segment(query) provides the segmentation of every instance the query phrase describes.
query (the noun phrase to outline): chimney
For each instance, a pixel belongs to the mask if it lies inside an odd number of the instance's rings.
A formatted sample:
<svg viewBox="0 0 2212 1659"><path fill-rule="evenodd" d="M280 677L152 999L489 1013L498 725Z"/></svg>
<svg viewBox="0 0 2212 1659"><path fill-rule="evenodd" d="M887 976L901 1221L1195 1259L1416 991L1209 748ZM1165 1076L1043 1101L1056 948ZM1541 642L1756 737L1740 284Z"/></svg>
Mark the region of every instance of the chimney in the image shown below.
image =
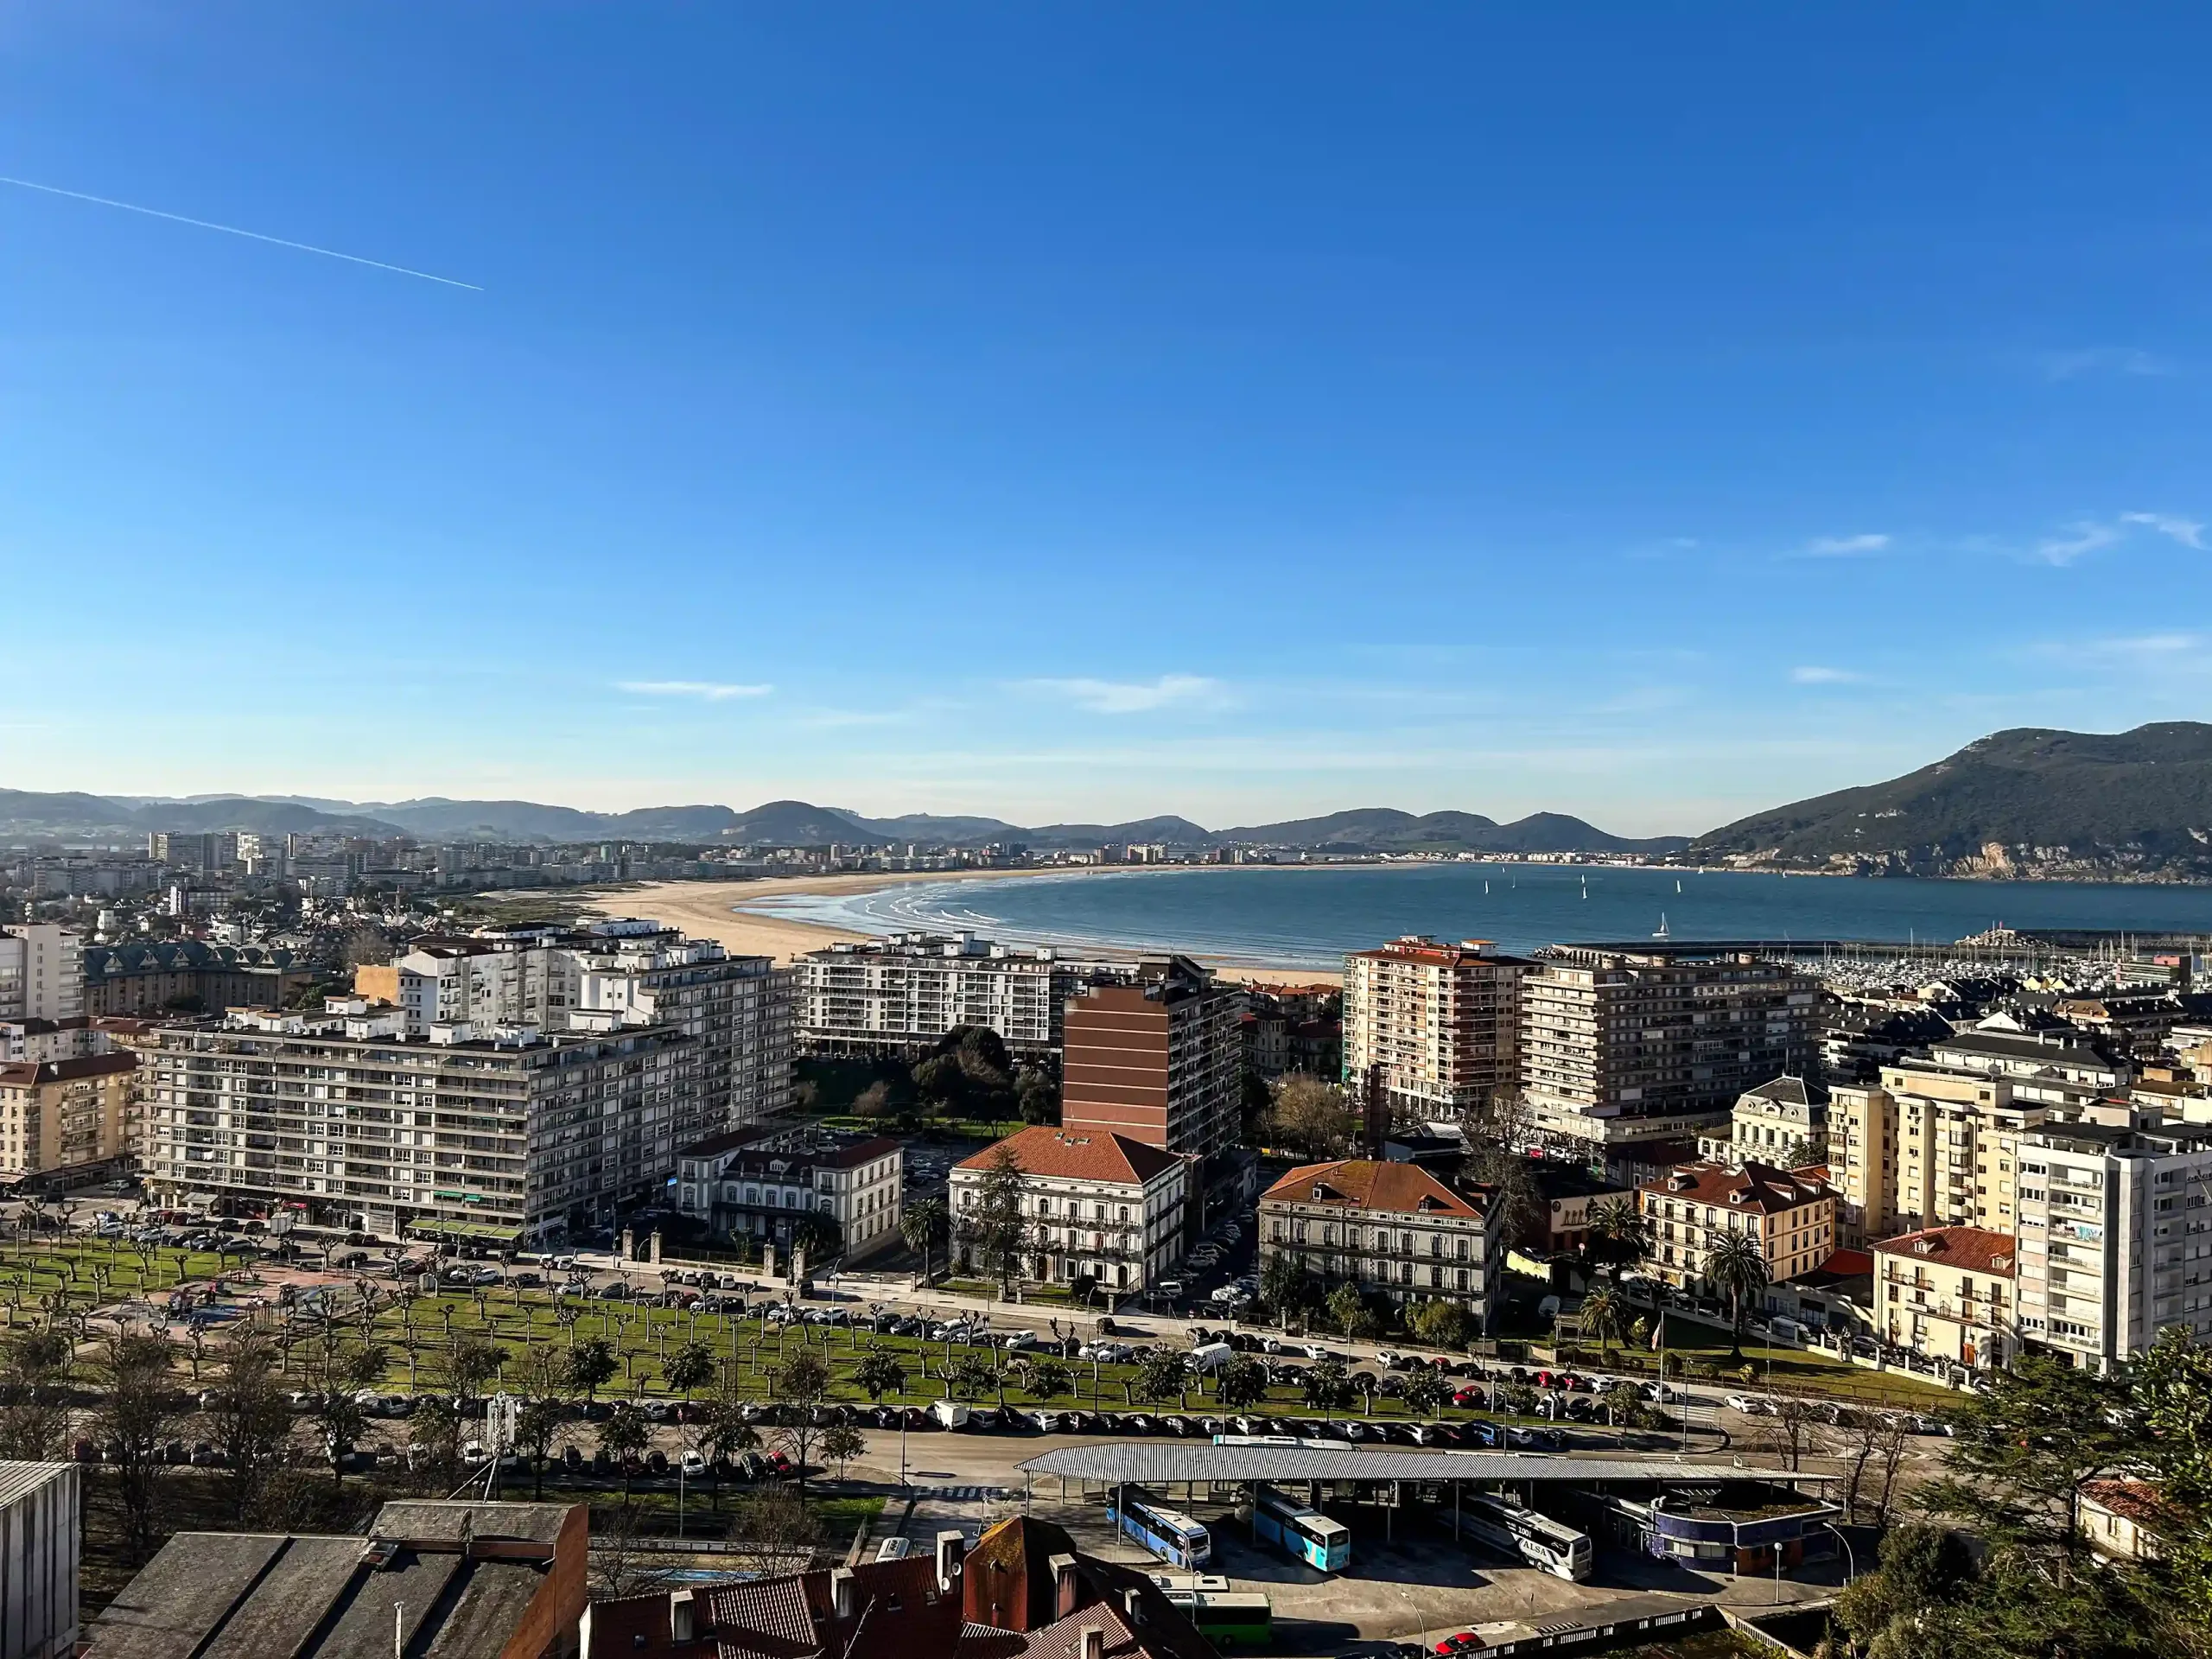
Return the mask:
<svg viewBox="0 0 2212 1659"><path fill-rule="evenodd" d="M938 1586L941 1593L950 1593L960 1576L964 1549L964 1536L958 1529L939 1531L936 1537L936 1555Z"/></svg>
<svg viewBox="0 0 2212 1659"><path fill-rule="evenodd" d="M1133 1630L1144 1623L1143 1605L1141 1591L1132 1585L1122 1591L1122 1606L1126 1622Z"/></svg>
<svg viewBox="0 0 2212 1659"><path fill-rule="evenodd" d="M696 1601L693 1591L685 1589L672 1592L670 1599L671 1639L675 1644L696 1641L697 1633Z"/></svg>
<svg viewBox="0 0 2212 1659"><path fill-rule="evenodd" d="M1079 1630L1076 1659L1104 1659L1106 1643L1104 1627L1089 1624Z"/></svg>
<svg viewBox="0 0 2212 1659"><path fill-rule="evenodd" d="M830 1573L830 1588L833 1610L836 1618L841 1620L851 1619L855 1612L856 1584L855 1574L849 1567L836 1567Z"/></svg>
<svg viewBox="0 0 2212 1659"><path fill-rule="evenodd" d="M1064 1618L1076 1611L1079 1584L1075 1557L1068 1553L1052 1554L1048 1560L1053 1589L1053 1619Z"/></svg>

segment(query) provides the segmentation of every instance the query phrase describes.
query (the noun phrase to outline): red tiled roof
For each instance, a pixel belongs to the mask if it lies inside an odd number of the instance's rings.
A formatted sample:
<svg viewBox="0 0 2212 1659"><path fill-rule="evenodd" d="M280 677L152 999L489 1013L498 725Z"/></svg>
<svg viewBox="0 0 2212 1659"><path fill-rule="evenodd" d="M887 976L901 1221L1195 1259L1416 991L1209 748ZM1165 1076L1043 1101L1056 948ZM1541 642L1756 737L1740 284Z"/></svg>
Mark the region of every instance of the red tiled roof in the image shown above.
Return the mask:
<svg viewBox="0 0 2212 1659"><path fill-rule="evenodd" d="M2157 1486L2147 1480L2121 1478L2102 1478L2085 1483L2081 1491L2082 1498L2096 1503L2126 1520L2145 1528L2157 1529L2163 1523L2169 1525L2183 1518L2170 1510Z"/></svg>
<svg viewBox="0 0 2212 1659"><path fill-rule="evenodd" d="M1141 1185L1182 1161L1177 1154L1106 1131L1073 1131L1037 1125L1007 1138L962 1161L957 1169L986 1170L995 1167L1003 1152L1025 1173L1037 1175Z"/></svg>
<svg viewBox="0 0 2212 1659"><path fill-rule="evenodd" d="M800 1579L791 1575L715 1588L707 1597L709 1618L721 1651L775 1659L800 1659L820 1649L806 1594Z"/></svg>
<svg viewBox="0 0 2212 1659"><path fill-rule="evenodd" d="M1745 1212L1781 1213L1832 1195L1826 1182L1812 1176L1810 1171L1784 1172L1758 1162L1745 1162L1739 1169L1709 1161L1683 1165L1662 1180L1643 1184L1638 1190L1658 1199L1675 1199L1725 1206Z"/></svg>
<svg viewBox="0 0 2212 1659"><path fill-rule="evenodd" d="M2015 1242L2012 1235L1964 1226L1948 1226L1925 1230L1882 1241L1872 1247L1876 1254L1927 1259L1964 1270L2010 1278L2014 1272Z"/></svg>
<svg viewBox="0 0 2212 1659"><path fill-rule="evenodd" d="M1295 1167L1264 1193L1262 1201L1338 1203L1358 1209L1408 1213L1447 1213L1478 1219L1484 1211L1420 1167L1408 1163L1383 1160L1351 1160Z"/></svg>

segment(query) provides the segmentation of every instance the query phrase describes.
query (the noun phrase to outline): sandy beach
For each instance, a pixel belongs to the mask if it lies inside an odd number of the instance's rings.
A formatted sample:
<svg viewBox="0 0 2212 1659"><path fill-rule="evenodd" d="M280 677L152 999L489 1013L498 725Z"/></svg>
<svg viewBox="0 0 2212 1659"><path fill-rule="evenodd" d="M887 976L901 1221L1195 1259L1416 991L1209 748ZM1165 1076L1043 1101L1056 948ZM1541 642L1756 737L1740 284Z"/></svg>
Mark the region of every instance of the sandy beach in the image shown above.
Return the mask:
<svg viewBox="0 0 2212 1659"><path fill-rule="evenodd" d="M857 941L869 936L815 924L741 912L734 907L780 896L861 893L909 883L1007 879L1077 874L1065 867L1022 869L861 874L770 878L735 882L661 882L597 898L590 912L595 915L645 915L679 927L694 937L718 941L733 952L767 956L782 960L841 941ZM1340 973L1305 969L1281 969L1204 958L1225 978L1270 984L1339 983ZM1163 875L1177 867L1162 867Z"/></svg>

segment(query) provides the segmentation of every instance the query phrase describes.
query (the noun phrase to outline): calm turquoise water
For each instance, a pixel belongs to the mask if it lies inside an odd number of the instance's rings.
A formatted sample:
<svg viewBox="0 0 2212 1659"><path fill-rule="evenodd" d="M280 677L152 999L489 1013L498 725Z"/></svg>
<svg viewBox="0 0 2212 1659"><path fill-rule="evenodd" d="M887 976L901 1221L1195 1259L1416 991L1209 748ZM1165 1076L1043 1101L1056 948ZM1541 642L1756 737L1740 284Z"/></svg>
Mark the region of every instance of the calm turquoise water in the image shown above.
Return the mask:
<svg viewBox="0 0 2212 1659"><path fill-rule="evenodd" d="M1674 939L1953 941L2000 923L2017 928L2212 933L2212 887L1877 880L1626 869L1454 864L1305 869L1207 868L914 884L860 895L766 900L747 909L868 931L970 930L1004 942L1176 950L1271 964L1334 967L1343 954L1407 932L1488 939L1513 952L1554 943L1649 939L1663 920Z"/></svg>

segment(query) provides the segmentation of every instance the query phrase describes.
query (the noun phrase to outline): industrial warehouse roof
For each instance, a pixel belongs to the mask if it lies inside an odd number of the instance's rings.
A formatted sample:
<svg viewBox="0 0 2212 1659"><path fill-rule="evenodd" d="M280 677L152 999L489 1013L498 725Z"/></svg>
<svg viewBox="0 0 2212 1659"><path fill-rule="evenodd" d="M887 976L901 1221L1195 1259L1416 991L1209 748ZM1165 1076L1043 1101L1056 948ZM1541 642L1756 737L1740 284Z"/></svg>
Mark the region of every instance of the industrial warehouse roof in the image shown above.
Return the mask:
<svg viewBox="0 0 2212 1659"><path fill-rule="evenodd" d="M1188 1482L1399 1480L1555 1481L1703 1481L1755 1478L1823 1481L1837 1478L1671 1458L1587 1459L1544 1454L1413 1449L1368 1450L1310 1446L1192 1444L1183 1440L1081 1445L1057 1448L1019 1465L1026 1472L1099 1484L1176 1484Z"/></svg>

